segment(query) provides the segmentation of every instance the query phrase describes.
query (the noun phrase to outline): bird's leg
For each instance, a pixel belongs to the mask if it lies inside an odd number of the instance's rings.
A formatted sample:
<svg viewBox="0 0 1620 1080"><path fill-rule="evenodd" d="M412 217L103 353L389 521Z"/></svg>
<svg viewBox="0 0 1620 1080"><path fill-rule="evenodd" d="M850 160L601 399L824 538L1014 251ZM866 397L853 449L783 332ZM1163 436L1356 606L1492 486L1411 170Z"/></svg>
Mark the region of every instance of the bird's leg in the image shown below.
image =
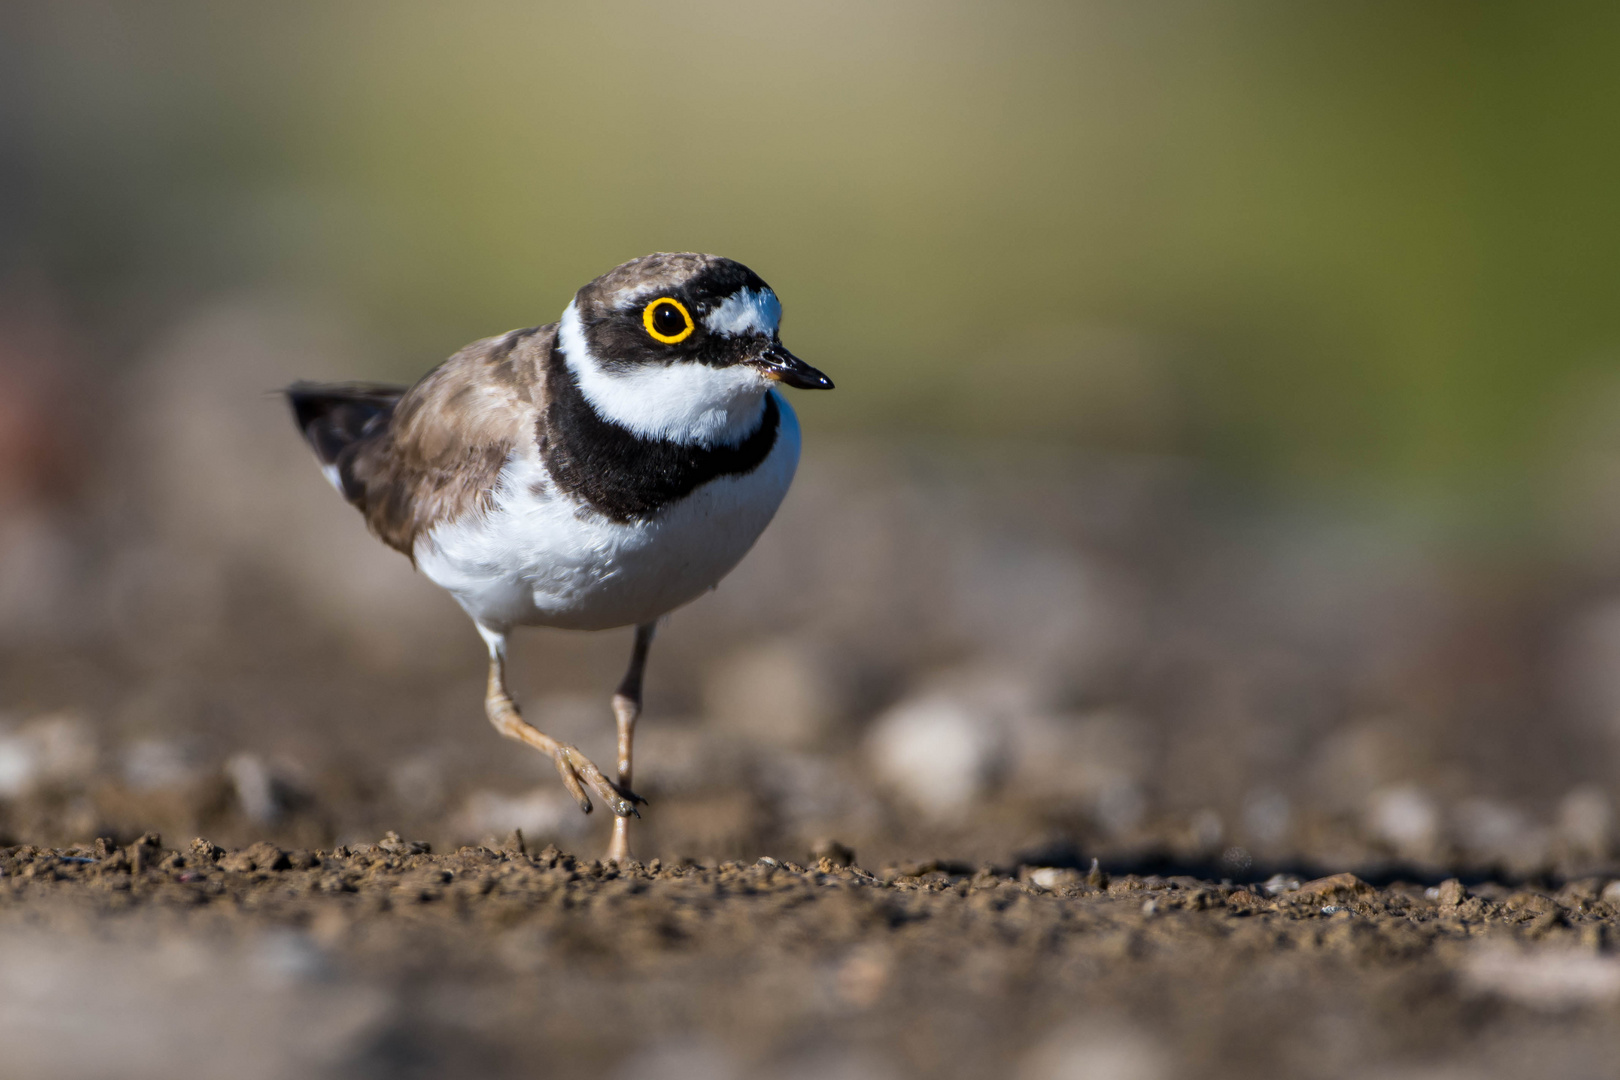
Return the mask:
<svg viewBox="0 0 1620 1080"><path fill-rule="evenodd" d="M506 633L477 625L489 648L490 661L485 706L490 723L503 735L537 749L552 759L567 789L585 814L593 810L586 788L592 788L619 819L637 813L634 804L645 801L626 788L621 788L611 783L591 761L574 746L557 741L523 720L505 683Z"/></svg>
<svg viewBox="0 0 1620 1080"><path fill-rule="evenodd" d="M632 779L633 739L635 726L641 709L643 674L656 623L649 622L637 626L631 659L625 675L612 699L612 705L617 725L618 788L628 792ZM628 836L629 822L625 816L615 817L613 834L607 858L612 862L623 863L631 859Z"/></svg>

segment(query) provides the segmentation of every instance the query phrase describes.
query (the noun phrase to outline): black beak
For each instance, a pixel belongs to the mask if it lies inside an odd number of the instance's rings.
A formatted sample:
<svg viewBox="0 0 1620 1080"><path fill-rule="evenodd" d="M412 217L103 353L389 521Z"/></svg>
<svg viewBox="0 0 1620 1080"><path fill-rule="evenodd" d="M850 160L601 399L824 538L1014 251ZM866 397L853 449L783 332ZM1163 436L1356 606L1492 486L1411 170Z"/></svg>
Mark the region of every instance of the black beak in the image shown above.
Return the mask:
<svg viewBox="0 0 1620 1080"><path fill-rule="evenodd" d="M835 385L826 375L796 357L778 342L772 342L763 352L753 358L752 363L762 369L767 378L781 382L791 387L802 389L832 389Z"/></svg>

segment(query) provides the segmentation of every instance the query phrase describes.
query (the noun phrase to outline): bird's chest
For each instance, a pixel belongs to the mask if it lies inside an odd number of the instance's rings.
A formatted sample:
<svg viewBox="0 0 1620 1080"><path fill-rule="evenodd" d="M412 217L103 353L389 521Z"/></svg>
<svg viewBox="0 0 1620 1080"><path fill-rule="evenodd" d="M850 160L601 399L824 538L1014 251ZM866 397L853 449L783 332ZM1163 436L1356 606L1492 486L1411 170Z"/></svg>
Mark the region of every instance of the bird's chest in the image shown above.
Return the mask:
<svg viewBox="0 0 1620 1080"><path fill-rule="evenodd" d="M502 475L502 492L493 510L481 517L436 528L417 556L423 573L452 593L477 620L499 624L534 624L594 630L649 621L711 589L743 557L773 516L791 482L798 458L798 430L790 415L767 458L749 472L718 476L653 512L625 522L611 519L563 488L539 456L513 460Z"/></svg>

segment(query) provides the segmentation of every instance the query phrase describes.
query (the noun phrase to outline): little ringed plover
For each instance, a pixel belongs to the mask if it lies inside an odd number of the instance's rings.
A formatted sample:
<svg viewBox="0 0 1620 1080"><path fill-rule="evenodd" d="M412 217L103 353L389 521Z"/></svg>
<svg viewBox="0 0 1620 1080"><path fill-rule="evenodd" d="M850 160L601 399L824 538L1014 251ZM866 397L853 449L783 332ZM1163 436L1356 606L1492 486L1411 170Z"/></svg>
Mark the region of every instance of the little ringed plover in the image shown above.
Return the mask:
<svg viewBox="0 0 1620 1080"><path fill-rule="evenodd" d="M581 288L556 323L488 338L467 346L411 386L297 383L286 390L296 422L332 485L363 514L371 531L459 601L489 647L486 715L499 732L549 755L582 811L591 812L591 790L615 813L610 859L629 859L628 820L642 799L632 791L632 744L648 650L658 618L714 587L745 555L776 512L793 478L800 450L799 423L777 386L830 390L831 380L790 353L779 340L781 305L774 291L746 266L713 255L657 253L623 264ZM578 748L555 740L523 719L505 684L507 635L522 624L585 630L636 627L629 667L611 702L617 721L617 779L609 780Z"/></svg>

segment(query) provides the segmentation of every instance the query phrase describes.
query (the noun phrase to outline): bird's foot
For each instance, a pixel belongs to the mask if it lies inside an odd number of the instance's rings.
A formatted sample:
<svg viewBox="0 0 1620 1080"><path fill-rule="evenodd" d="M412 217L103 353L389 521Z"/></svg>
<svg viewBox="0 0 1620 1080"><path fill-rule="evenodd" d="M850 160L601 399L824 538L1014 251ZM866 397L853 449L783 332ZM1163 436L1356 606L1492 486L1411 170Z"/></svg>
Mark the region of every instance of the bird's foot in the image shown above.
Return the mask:
<svg viewBox="0 0 1620 1080"><path fill-rule="evenodd" d="M635 804L644 804L646 800L633 792L612 782L577 748L568 744L559 744L553 758L563 782L584 813L592 812L593 807L587 791L587 787L595 791L615 816L622 818L639 815Z"/></svg>

